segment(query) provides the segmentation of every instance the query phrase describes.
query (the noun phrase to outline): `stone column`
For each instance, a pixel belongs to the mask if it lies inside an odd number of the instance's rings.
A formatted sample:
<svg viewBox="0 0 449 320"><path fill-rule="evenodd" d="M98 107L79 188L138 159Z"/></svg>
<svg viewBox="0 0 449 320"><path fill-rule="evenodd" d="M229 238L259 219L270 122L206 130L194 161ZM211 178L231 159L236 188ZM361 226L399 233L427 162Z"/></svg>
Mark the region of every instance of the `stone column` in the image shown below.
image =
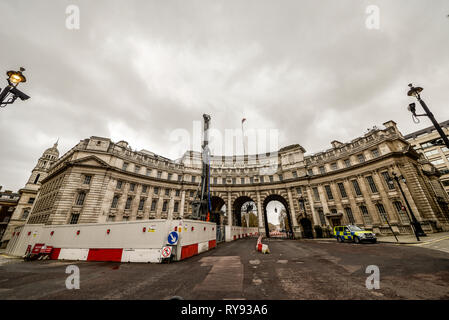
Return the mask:
<svg viewBox="0 0 449 320"><path fill-rule="evenodd" d="M168 206L168 212L167 219L169 220L173 220L174 201L174 194L175 190L171 190L171 194Z"/></svg>
<svg viewBox="0 0 449 320"><path fill-rule="evenodd" d="M295 237L300 237L302 236L300 231L296 217L296 213L294 207L293 197L292 195L291 188L287 188L288 199L289 203L290 210L290 214L292 221L293 227L293 231L295 235Z"/></svg>
<svg viewBox="0 0 449 320"><path fill-rule="evenodd" d="M426 196L426 194L417 177L417 174L414 168L410 163L406 163L403 167L403 171L397 165L394 170L400 177L401 173L406 179L406 183L402 182L399 178L399 182L415 216L418 221L422 221L421 211L428 212L433 212L432 206L430 204ZM409 186L415 191L413 195L411 194ZM409 212L404 200L403 206L404 204ZM418 202L420 205L420 211L418 208ZM397 184L394 185L397 187ZM400 190L397 191L400 193Z"/></svg>
<svg viewBox="0 0 449 320"><path fill-rule="evenodd" d="M369 189L368 183L364 180L366 180L364 176L362 175L358 175L357 178L363 197L365 201L365 204L368 210L369 215L371 216L372 224L375 225L381 226L383 224L382 223L378 214L377 213L377 209L373 202L371 198L371 189Z"/></svg>
<svg viewBox="0 0 449 320"><path fill-rule="evenodd" d="M228 225L232 227L233 223L232 209L231 196L231 192L228 192L227 195L227 203L228 221Z"/></svg>
<svg viewBox="0 0 449 320"><path fill-rule="evenodd" d="M185 200L185 195L186 191L184 190L182 190L181 195L180 212L180 217L182 218L184 216Z"/></svg>
<svg viewBox="0 0 449 320"><path fill-rule="evenodd" d="M264 214L262 210L263 210L261 202L260 193L259 189L258 191L257 189L256 194L257 200L256 198L257 203L258 221L258 229L259 235L264 235L265 233L265 228L263 218L263 214Z"/></svg>
<svg viewBox="0 0 449 320"><path fill-rule="evenodd" d="M151 204L153 199L153 195L151 191L149 189L149 195L145 203L144 210L144 219L145 217L149 219L149 218L151 214Z"/></svg>
<svg viewBox="0 0 449 320"><path fill-rule="evenodd" d="M356 200L356 195L354 189L354 187L352 181L353 179L349 178L345 179L344 183L346 191L348 195L349 200L351 209L355 222L356 225L364 225L364 221L361 214L358 206Z"/></svg>
<svg viewBox="0 0 449 320"><path fill-rule="evenodd" d="M307 196L308 200L308 204L309 203L313 221L312 220L313 225L316 225L321 226L320 220L318 214L315 209L314 204L314 199L312 194L312 190L309 186L308 188L307 186L306 191Z"/></svg>
<svg viewBox="0 0 449 320"><path fill-rule="evenodd" d="M157 219L161 219L162 213L162 207L164 199L160 196L157 201L156 210L156 217Z"/></svg>
<svg viewBox="0 0 449 320"><path fill-rule="evenodd" d="M388 196L388 186L385 187L385 184L381 181L384 179L380 175L378 171L377 170L372 173L372 176L377 187L380 195L381 195L382 204L384 205L385 210L387 213L387 218L391 225L392 224L398 224L399 222L399 218L393 205Z"/></svg>
<svg viewBox="0 0 449 320"><path fill-rule="evenodd" d="M327 196L323 186L321 184L317 186L319 194L323 212L325 214L330 212L327 201ZM330 223L328 218L325 215L325 222L327 227L330 227Z"/></svg>

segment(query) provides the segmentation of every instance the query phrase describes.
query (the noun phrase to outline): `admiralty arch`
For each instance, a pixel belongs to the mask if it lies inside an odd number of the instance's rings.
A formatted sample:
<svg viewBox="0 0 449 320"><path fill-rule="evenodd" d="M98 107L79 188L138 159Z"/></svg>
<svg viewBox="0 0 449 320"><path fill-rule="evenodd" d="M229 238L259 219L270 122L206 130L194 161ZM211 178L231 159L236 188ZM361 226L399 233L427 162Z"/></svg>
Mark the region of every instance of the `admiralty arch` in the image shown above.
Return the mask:
<svg viewBox="0 0 449 320"><path fill-rule="evenodd" d="M449 199L441 184L438 171L419 153L410 146L399 131L394 121L387 121L382 129L375 128L349 142L332 141L330 149L311 155L306 155L306 150L298 144L287 146L271 154L236 156L211 156L211 188L212 220L221 225L242 225L242 207L249 202L256 204L250 209L256 213L259 232L264 233L268 230L267 216L267 206L270 201L278 201L283 204L287 213L288 223L296 238L327 236L333 226L343 224L355 224L380 234L399 233L412 233L409 214L404 205L405 196L414 214L426 233L449 230ZM39 174L39 162L29 180L39 184L39 192L25 223L63 224L74 223L100 223L108 221L124 221L154 219L177 219L188 218L192 212L191 204L197 191L201 173L201 153L187 151L179 161L174 161L145 150L133 151L126 141L114 142L107 138L93 136L81 141L54 162L39 182L33 175ZM398 182L391 179L393 173L402 177ZM399 190L397 183L401 183L404 195Z"/></svg>

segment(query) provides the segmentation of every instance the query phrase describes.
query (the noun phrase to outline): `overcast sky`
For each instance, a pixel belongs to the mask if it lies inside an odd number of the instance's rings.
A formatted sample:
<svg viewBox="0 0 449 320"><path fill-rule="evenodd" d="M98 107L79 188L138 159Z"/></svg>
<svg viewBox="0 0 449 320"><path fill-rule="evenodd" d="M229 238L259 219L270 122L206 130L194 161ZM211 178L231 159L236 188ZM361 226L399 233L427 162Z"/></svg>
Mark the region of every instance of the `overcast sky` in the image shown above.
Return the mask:
<svg viewBox="0 0 449 320"><path fill-rule="evenodd" d="M430 126L430 121L424 118L419 126L414 124L406 108L412 100L406 95L408 83L412 82L425 88L422 95L440 122L449 119L448 96L449 70L449 0L407 1L316 0L304 1L238 1L192 0L170 1L50 1L8 0L0 2L0 41L0 73L23 66L28 81L18 87L32 97L26 102L21 101L0 110L0 185L5 189L17 190L23 187L39 156L58 139L61 156L82 139L95 135L128 142L135 149L146 149L173 159L180 155L168 137L178 128L192 131L193 120L201 121L203 112L212 116L211 126L221 131L240 128L242 118L246 118L245 129L279 130L279 147L299 142L310 154L329 148L332 140L347 142L365 133L367 129L391 119L397 122L401 132L406 133ZM80 10L80 29L74 31L66 28L66 6L76 3ZM380 10L379 29L368 29L366 7L375 4ZM3 78L0 87L7 83Z"/></svg>

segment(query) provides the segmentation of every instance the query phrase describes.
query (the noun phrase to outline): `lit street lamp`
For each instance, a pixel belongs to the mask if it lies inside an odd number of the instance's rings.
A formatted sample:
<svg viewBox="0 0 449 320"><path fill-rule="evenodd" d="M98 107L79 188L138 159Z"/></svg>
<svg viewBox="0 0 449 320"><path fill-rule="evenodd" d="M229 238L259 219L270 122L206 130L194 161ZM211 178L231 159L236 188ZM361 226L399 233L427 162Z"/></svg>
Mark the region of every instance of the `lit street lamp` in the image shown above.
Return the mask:
<svg viewBox="0 0 449 320"><path fill-rule="evenodd" d="M19 98L22 100L26 100L30 98L30 97L21 91L16 88L21 83L26 82L26 79L22 72L26 70L22 66L19 71L15 71L11 70L6 73L8 77L7 79L8 85L1 91L0 87L0 107L6 107L6 105L14 103L17 98Z"/></svg>
<svg viewBox="0 0 449 320"><path fill-rule="evenodd" d="M421 87L415 87L414 88L412 84L409 84L410 89L407 94L408 96L412 96L416 97L419 102L424 110L425 114L416 115L416 107L415 103L413 103L409 104L408 110L413 114L414 119L421 116L425 116L429 117L433 124L436 129L440 135L443 141L447 148L449 148L449 140L437 121L436 120L424 101L423 101L420 96L420 92L424 89Z"/></svg>
<svg viewBox="0 0 449 320"><path fill-rule="evenodd" d="M411 223L416 237L418 241L420 241L419 236L426 236L419 222L414 215L409 203L404 193L401 185L399 180L400 178L404 184L406 181L405 177L402 176L398 177L395 172L392 172L393 178L396 181L401 193L404 200L410 213L411 219ZM389 182L390 184L394 184L393 180L389 177Z"/></svg>

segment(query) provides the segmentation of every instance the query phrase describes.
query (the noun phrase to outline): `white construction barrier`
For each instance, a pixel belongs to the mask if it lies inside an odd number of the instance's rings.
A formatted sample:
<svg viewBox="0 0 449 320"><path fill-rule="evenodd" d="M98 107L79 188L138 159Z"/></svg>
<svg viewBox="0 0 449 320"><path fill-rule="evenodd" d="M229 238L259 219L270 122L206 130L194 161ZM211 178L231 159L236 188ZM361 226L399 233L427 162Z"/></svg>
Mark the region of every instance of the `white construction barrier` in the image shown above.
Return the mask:
<svg viewBox="0 0 449 320"><path fill-rule="evenodd" d="M247 237L257 236L258 234L258 229L260 228L254 227L249 227L251 228L236 226L226 226L225 229L225 241L228 242L236 240Z"/></svg>
<svg viewBox="0 0 449 320"><path fill-rule="evenodd" d="M177 261L185 259L212 249L216 247L216 224L208 222L192 220L176 220L154 219L153 220L84 224L54 225L45 225L29 224L16 228L5 252L15 256L23 256L36 245L44 245L52 248L50 259L100 261L135 262L148 262L157 263L162 261L163 247L172 246L172 259ZM226 241L231 241L247 237L258 235L258 228L250 228L231 226L226 226ZM173 231L177 237L177 243L168 244L168 236Z"/></svg>
<svg viewBox="0 0 449 320"><path fill-rule="evenodd" d="M135 262L162 262L162 248L168 245L168 236L171 231L178 234L178 241L172 245L173 260L181 260L206 251L216 247L216 224L207 222L190 220L147 220L145 221L116 222L97 224L43 225L26 225L17 229L7 247L6 253L16 256L22 256L37 244L42 244L52 248L50 259L73 260L102 261Z"/></svg>

